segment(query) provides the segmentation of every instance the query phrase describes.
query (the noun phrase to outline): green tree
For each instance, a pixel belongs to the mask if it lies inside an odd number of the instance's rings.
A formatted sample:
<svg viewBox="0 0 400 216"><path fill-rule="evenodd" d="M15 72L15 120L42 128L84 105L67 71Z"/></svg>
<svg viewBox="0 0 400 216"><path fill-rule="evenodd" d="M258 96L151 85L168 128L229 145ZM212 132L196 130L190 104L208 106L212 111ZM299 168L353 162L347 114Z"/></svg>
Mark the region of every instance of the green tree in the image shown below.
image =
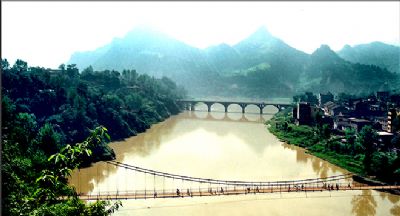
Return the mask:
<svg viewBox="0 0 400 216"><path fill-rule="evenodd" d="M372 154L371 165L371 172L378 176L382 179L389 180L393 177L393 171L394 173L393 167L393 163L396 157L395 157L394 153L376 151Z"/></svg>
<svg viewBox="0 0 400 216"><path fill-rule="evenodd" d="M36 135L37 123L36 118L34 114L24 113L18 113L16 116L16 120L15 120L13 128L10 135L10 139L15 141L16 144L20 147L22 151L26 151L30 147L32 142Z"/></svg>
<svg viewBox="0 0 400 216"><path fill-rule="evenodd" d="M55 131L52 124L47 123L39 129L37 141L39 148L44 151L47 155L55 154L59 150L61 141L61 135Z"/></svg>
<svg viewBox="0 0 400 216"><path fill-rule="evenodd" d="M78 168L86 156L90 156L92 153L90 149L99 145L110 138L107 133L107 129L103 127L97 127L84 142L73 145L68 145L59 152L49 157L48 160L50 164L49 168L42 170L41 174L35 181L36 186L34 191L26 195L23 204L22 209L31 210L30 212L20 212L23 214L52 215L72 215L108 215L112 213L121 206L121 202L112 203L105 201L100 201L93 204L84 204L78 197L73 187L69 186L67 179L71 174L72 170ZM63 196L67 196L67 200L59 199Z"/></svg>
<svg viewBox="0 0 400 216"><path fill-rule="evenodd" d="M356 145L355 138L356 140L355 134L355 130L351 128L352 129L347 129L346 127L345 132L345 138L347 142L348 149L350 150L350 154L354 155L356 152Z"/></svg>
<svg viewBox="0 0 400 216"><path fill-rule="evenodd" d="M2 70L4 70L9 69L9 65L10 67L8 60L7 59L3 59L1 60L1 64Z"/></svg>
<svg viewBox="0 0 400 216"><path fill-rule="evenodd" d="M332 131L331 130L330 126L328 124L324 124L322 127L321 132L322 137L325 139L329 139L331 136Z"/></svg>
<svg viewBox="0 0 400 216"><path fill-rule="evenodd" d="M67 75L71 78L75 78L79 75L79 71L77 67L76 68L76 64L71 64L67 65L67 70L66 68Z"/></svg>
<svg viewBox="0 0 400 216"><path fill-rule="evenodd" d="M24 61L20 59L17 59L14 65L13 64L13 69L19 72L26 71L27 71L28 67L28 66L27 62Z"/></svg>
<svg viewBox="0 0 400 216"><path fill-rule="evenodd" d="M364 126L359 133L358 138L357 136L357 141L363 148L365 152L364 155L363 166L364 164L364 169L369 175L372 171L371 168L372 156L375 150L375 144L377 141L377 135L376 131L373 130L371 126Z"/></svg>

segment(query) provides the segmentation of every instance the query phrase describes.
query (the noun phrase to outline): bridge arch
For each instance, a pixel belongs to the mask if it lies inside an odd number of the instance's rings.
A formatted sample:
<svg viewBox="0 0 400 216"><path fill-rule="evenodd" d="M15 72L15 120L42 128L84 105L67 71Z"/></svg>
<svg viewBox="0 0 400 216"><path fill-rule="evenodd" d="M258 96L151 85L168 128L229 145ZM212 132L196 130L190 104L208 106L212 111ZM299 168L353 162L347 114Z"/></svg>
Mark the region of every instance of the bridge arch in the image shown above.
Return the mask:
<svg viewBox="0 0 400 216"><path fill-rule="evenodd" d="M247 104L247 106L245 108L245 113L260 113L260 107L256 104L250 103L252 104Z"/></svg>
<svg viewBox="0 0 400 216"><path fill-rule="evenodd" d="M207 108L206 109L209 113L212 109L212 106L214 106L214 104L220 104L224 107L224 111L228 113L228 107L232 105L239 105L241 108L242 113L245 113L248 106L251 107L255 106L258 107L258 112L261 114L265 113L264 112L264 108L267 106L273 106L277 107L278 110L281 110L291 105L292 104L286 103L282 103L260 102L249 102L227 101L220 101L194 100L178 100L178 102L183 103L183 106L188 110L194 111L196 106L200 108L200 110L205 110L204 107L202 108L199 107L199 104L205 104ZM248 112L255 113L257 112L255 108L248 108Z"/></svg>
<svg viewBox="0 0 400 216"><path fill-rule="evenodd" d="M202 101L199 101L191 103L192 104L192 108L191 111L207 111L207 109L208 105L204 102Z"/></svg>
<svg viewBox="0 0 400 216"><path fill-rule="evenodd" d="M266 114L274 114L280 111L280 108L278 106L274 105L266 105L263 109L263 113Z"/></svg>
<svg viewBox="0 0 400 216"><path fill-rule="evenodd" d="M227 106L227 113L228 111L233 112L242 112L242 107L237 103L229 103Z"/></svg>
<svg viewBox="0 0 400 216"><path fill-rule="evenodd" d="M225 110L225 104L224 104L220 102L212 102L214 103L209 103L210 105L210 111L217 111L224 112Z"/></svg>

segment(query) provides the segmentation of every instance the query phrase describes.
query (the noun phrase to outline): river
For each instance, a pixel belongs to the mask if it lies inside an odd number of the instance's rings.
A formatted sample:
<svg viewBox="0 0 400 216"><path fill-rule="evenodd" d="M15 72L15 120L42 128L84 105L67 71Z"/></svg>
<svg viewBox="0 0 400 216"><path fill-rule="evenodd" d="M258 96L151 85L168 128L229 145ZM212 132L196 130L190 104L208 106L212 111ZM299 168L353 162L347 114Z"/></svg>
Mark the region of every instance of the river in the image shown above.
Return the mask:
<svg viewBox="0 0 400 216"><path fill-rule="evenodd" d="M196 111L191 112L187 111L154 125L146 132L119 142L114 142L110 144L117 156L117 161L159 171L189 176L229 180L268 181L290 180L323 177L348 173L343 169L305 153L303 149L282 143L268 131L264 122L272 117L277 110L273 107L264 107L264 115L259 115L258 107L252 106L246 107L246 113L242 114L239 106L231 105L228 113L223 113L223 107L216 104L212 106L213 111L208 114L206 105L196 107ZM226 196L135 200L122 200L123 206L115 215L301 215L355 215L359 216L380 215L400 215L400 196L376 191L367 190L363 191L341 191L329 192L254 194ZM153 177L110 165L103 162L99 162L88 168L73 172L70 182L76 187L78 192L95 194L105 191L150 190L161 187L169 189L199 187L190 183Z"/></svg>

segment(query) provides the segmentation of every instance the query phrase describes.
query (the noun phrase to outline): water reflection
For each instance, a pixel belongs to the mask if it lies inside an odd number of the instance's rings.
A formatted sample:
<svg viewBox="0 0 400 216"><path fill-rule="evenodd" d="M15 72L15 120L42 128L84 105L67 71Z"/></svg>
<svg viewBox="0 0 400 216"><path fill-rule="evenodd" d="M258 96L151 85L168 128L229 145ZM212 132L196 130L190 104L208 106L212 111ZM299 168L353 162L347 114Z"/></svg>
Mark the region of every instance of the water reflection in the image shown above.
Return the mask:
<svg viewBox="0 0 400 216"><path fill-rule="evenodd" d="M245 113L252 114L260 114L260 110L258 106L250 104L251 105L246 106L245 111ZM278 112L279 110L275 106L269 105L263 108L263 113L265 114L272 115ZM228 113L242 113L242 108L237 104L232 104L228 106ZM225 112L225 108L222 104L216 103L211 106L211 111L214 112ZM206 104L202 103L198 103L197 105L196 103L195 110L198 111L208 111L208 108Z"/></svg>
<svg viewBox="0 0 400 216"><path fill-rule="evenodd" d="M177 116L174 116L165 121L152 126L149 130L136 136L128 138L122 141L113 142L110 145L116 153L116 160L121 162L138 161L134 158L145 158L157 151L163 143L168 143L186 134L190 134L201 129L205 130L208 133L212 133L218 136L228 136L234 134L241 140L248 143L255 153L260 154L264 151L265 145L259 142L249 133L243 133L246 129L246 125L241 124L235 127L231 127L240 122L250 124L260 124L272 117L268 115L233 113L196 111L194 112L184 112ZM74 172L70 181L78 190L78 192L87 193L93 191L99 185L105 182L109 176L113 175L118 171L117 167L103 162L99 162L90 167ZM176 127L178 123L185 126ZM224 122L223 126L227 126L221 128L221 122ZM126 159L126 156L133 159Z"/></svg>
<svg viewBox="0 0 400 216"><path fill-rule="evenodd" d="M396 205L394 206L390 209L390 213L394 216L399 216L400 214L400 205Z"/></svg>
<svg viewBox="0 0 400 216"><path fill-rule="evenodd" d="M306 150L296 146L287 144L282 144L283 148L293 150L296 154L296 162L306 164L311 163L311 166L316 175L321 178L325 178L332 174L333 173L337 173L346 172L338 167L328 163L318 158L307 153L306 154Z"/></svg>
<svg viewBox="0 0 400 216"><path fill-rule="evenodd" d="M372 197L371 190L363 190L361 195L355 196L353 198L351 202L352 206L353 204L352 211L353 215L360 216L374 216L376 213L377 201L376 203L375 199L373 195Z"/></svg>
<svg viewBox="0 0 400 216"><path fill-rule="evenodd" d="M400 196L394 196L390 194L386 193L382 193L380 194L385 194L385 198L387 197L389 201L393 204L396 204L390 209L390 213L394 216L399 216L400 214Z"/></svg>
<svg viewBox="0 0 400 216"><path fill-rule="evenodd" d="M226 113L222 111L209 112L205 111L196 111L194 112L186 112L182 114L184 114L184 118L198 120L218 121L233 122L238 122L259 123L263 123L272 117L272 115L265 114L265 115L256 114L252 113L248 113L230 112Z"/></svg>
<svg viewBox="0 0 400 216"><path fill-rule="evenodd" d="M385 198L387 197L389 201L393 204L395 204L399 202L400 200L400 196L391 196L387 193L382 193L380 194L385 194Z"/></svg>

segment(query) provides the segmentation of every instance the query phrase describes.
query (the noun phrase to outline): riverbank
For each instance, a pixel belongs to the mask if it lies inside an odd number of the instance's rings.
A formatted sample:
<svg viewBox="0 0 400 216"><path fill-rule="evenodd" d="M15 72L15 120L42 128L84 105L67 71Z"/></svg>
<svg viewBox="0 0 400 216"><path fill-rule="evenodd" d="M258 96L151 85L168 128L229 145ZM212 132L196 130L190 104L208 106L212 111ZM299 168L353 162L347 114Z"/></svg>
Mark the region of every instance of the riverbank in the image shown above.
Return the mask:
<svg viewBox="0 0 400 216"><path fill-rule="evenodd" d="M354 142L351 147L348 143L342 143L341 141L342 137L332 135L321 128L301 125L299 126L294 124L292 120L290 109L278 113L270 120L266 122L269 131L282 141L286 143L304 148L308 154L310 154L336 165L356 175L356 181L363 180L363 183L367 183L373 185L379 185L394 184L390 182L379 179L374 176L369 176L364 166L363 161L365 156L362 154L351 154L349 150L350 148L354 148ZM392 190L387 192L399 195L399 191Z"/></svg>
<svg viewBox="0 0 400 216"><path fill-rule="evenodd" d="M290 122L290 112L286 111L275 114L275 115L271 120L267 121L268 126L269 124L268 130L282 141L289 144L301 147L307 150L307 153L311 154L327 161L358 175L364 176L365 174L362 169L362 161L357 157L346 155L339 154L329 149L333 147L333 145L329 145L327 141L316 136L316 132L314 128L307 126L298 126Z"/></svg>

